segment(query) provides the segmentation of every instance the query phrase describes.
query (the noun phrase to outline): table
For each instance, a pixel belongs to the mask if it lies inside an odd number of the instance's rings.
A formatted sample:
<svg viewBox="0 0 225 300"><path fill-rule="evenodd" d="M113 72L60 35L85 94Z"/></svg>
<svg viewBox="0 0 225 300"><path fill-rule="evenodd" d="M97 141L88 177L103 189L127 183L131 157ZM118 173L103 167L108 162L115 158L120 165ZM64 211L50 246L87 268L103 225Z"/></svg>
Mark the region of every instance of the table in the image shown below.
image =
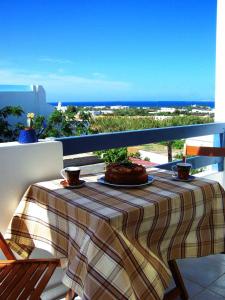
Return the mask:
<svg viewBox="0 0 225 300"><path fill-rule="evenodd" d="M197 257L224 252L225 220L225 193L222 187L216 182L201 178L190 182L172 181L170 171L151 171L155 179L152 185L134 189L116 188L101 185L96 182L96 176L91 176L84 178L87 182L85 186L79 189L65 189L61 187L59 180L37 183L29 187L18 207L8 229L6 236L12 248L23 257L27 257L35 247L45 249L57 257L64 257L68 260L63 280L64 284L71 288L84 299L99 300L104 299L162 299L166 288L170 282L171 274L168 263L178 258Z"/></svg>

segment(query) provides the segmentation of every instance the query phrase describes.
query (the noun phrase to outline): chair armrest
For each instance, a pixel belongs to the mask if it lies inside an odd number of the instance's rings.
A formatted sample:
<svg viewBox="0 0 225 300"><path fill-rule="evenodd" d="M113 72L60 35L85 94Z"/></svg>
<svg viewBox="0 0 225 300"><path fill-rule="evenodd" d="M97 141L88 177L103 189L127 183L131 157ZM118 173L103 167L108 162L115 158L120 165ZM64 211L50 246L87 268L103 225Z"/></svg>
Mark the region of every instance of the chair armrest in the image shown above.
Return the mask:
<svg viewBox="0 0 225 300"><path fill-rule="evenodd" d="M8 264L8 265L12 264L16 264L19 263L17 264L33 263L53 263L58 265L56 266L60 266L60 260L58 259L54 259L54 258L52 259L29 259L13 260L0 260L0 264L6 264L4 265Z"/></svg>
<svg viewBox="0 0 225 300"><path fill-rule="evenodd" d="M8 245L3 236L0 231L0 248L7 259L12 260L16 259L16 258L11 249Z"/></svg>

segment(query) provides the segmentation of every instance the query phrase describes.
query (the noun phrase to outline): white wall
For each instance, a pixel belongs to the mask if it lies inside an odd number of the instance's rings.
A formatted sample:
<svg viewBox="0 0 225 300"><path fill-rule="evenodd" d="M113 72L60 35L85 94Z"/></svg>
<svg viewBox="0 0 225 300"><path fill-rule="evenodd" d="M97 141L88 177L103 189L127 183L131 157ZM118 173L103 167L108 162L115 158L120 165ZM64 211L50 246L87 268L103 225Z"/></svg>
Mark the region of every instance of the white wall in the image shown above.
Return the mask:
<svg viewBox="0 0 225 300"><path fill-rule="evenodd" d="M215 100L215 121L225 122L225 1L223 0L217 0L217 26L216 49L216 79Z"/></svg>
<svg viewBox="0 0 225 300"><path fill-rule="evenodd" d="M164 155L156 153L149 151L139 150L141 160L142 159L149 158L151 162L161 164L168 163L168 156L166 155Z"/></svg>
<svg viewBox="0 0 225 300"><path fill-rule="evenodd" d="M212 147L214 143L214 137L213 135L209 135L207 136L203 136L188 138L186 139L186 143L187 145L198 146Z"/></svg>
<svg viewBox="0 0 225 300"><path fill-rule="evenodd" d="M42 142L27 144L20 144L16 142L8 143L0 143L0 231L4 233L23 194L30 184L40 181L60 178L60 171L63 167L63 158L62 143L53 141L51 142Z"/></svg>
<svg viewBox="0 0 225 300"><path fill-rule="evenodd" d="M0 109L4 107L9 105L12 106L21 106L25 113L30 112L34 112L35 114L39 114L43 115L47 117L54 109L54 107L46 102L46 96L44 88L42 86L38 85L39 86L31 86L31 90L29 91L0 91ZM10 123L14 124L12 123L18 122L18 119L14 118L10 118ZM19 119L19 121L24 122L26 119L26 115L21 119Z"/></svg>
<svg viewBox="0 0 225 300"><path fill-rule="evenodd" d="M1 143L0 146L0 221L0 231L4 234L16 208L23 194L30 184L41 181L60 178L60 172L63 167L63 160L62 143L53 141L51 142L41 142L30 144L20 144L16 142L8 143ZM41 298L45 300L54 299L60 299L61 295L65 294L67 288L61 283L63 271L58 267L48 285L48 289ZM39 258L44 257L44 258L51 257L51 255L45 251L36 248L31 257ZM0 252L0 259L3 259L1 251Z"/></svg>

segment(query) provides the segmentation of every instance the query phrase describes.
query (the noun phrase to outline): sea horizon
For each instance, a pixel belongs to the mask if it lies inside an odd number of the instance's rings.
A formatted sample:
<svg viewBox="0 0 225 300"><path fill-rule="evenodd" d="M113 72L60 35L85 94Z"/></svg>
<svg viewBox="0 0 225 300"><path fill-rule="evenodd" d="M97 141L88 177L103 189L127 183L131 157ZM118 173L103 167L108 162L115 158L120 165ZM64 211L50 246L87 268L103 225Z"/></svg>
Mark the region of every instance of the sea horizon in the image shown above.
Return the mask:
<svg viewBox="0 0 225 300"><path fill-rule="evenodd" d="M181 107L197 105L198 106L206 106L212 108L216 107L215 106L215 101L213 100L164 100L156 101L158 100L134 101L120 101L117 100L113 101L66 101L50 102L46 102L49 104L55 106L57 106L59 102L60 102L62 106L118 106L139 107Z"/></svg>

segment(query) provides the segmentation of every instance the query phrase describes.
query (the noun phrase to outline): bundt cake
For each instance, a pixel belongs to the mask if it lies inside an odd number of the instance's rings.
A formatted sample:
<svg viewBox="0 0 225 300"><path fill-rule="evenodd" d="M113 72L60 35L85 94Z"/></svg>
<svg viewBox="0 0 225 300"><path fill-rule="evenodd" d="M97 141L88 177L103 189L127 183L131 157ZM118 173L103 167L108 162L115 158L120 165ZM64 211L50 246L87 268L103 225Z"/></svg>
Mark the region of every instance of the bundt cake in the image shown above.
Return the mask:
<svg viewBox="0 0 225 300"><path fill-rule="evenodd" d="M127 162L129 163L113 163L109 164L106 168L105 177L105 181L109 182L109 183L125 185L132 185L143 184L147 182L148 180L148 175L145 168L141 165L136 164Z"/></svg>

